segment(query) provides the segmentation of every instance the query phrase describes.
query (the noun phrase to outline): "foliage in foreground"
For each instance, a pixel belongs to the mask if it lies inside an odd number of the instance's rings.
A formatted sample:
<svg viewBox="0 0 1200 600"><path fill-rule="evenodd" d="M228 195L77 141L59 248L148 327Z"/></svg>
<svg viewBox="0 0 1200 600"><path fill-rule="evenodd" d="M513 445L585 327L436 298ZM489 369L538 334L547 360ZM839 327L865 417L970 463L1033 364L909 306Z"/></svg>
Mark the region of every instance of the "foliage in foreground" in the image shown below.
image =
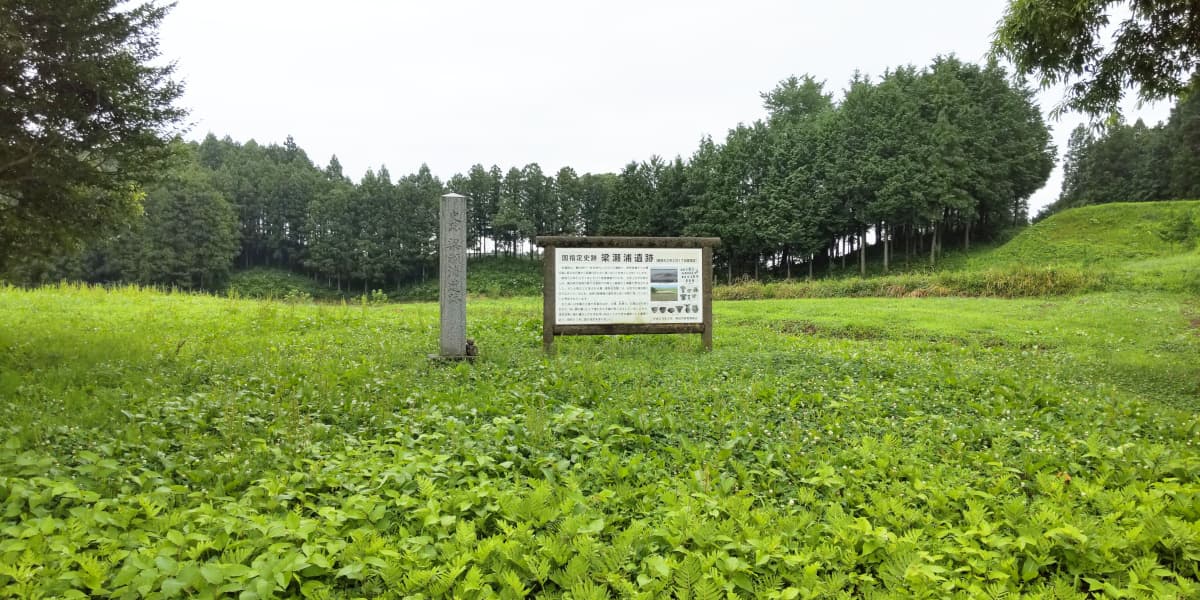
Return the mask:
<svg viewBox="0 0 1200 600"><path fill-rule="evenodd" d="M1115 294L1051 300L879 299L718 304L717 351L699 355L690 336L563 339L559 359L542 359L536 300L473 303L471 331L485 353L474 366L435 367L422 358L435 344L434 306L317 306L64 287L38 291L0 290L0 416L6 441L0 452L0 596L126 597L239 594L243 597L661 597L977 597L985 595L1193 597L1200 592L1200 454L1197 450L1200 340L1187 321L1197 308L1173 296Z"/></svg>

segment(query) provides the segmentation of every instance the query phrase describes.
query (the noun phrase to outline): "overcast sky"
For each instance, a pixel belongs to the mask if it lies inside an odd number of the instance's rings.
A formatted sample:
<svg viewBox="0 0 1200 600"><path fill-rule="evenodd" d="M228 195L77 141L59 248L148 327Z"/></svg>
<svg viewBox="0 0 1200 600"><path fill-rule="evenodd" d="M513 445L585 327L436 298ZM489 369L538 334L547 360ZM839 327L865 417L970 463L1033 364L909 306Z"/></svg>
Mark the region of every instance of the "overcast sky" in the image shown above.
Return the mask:
<svg viewBox="0 0 1200 600"><path fill-rule="evenodd" d="M319 166L335 154L355 180L369 167L387 166L393 177L415 171L424 162L443 180L478 163L506 168L537 161L548 174L568 165L580 172L615 172L631 160L691 155L703 134L721 140L730 127L765 116L759 95L790 75L813 74L839 97L856 69L874 75L899 64L927 65L935 55L953 53L968 61L983 61L1006 0L959 0L800 2L662 2L611 0L600 2L461 2L181 0L161 28L161 48L166 58L176 61L187 90L182 102L191 109L189 139L200 139L207 133L280 144L289 133ZM1060 156L1072 128L1083 119L1071 115L1051 124ZM1152 123L1166 118L1170 106L1158 105L1137 110L1130 104L1125 115ZM1031 202L1031 213L1058 196L1060 168ZM1040 94L1043 111L1048 111L1062 96L1053 90Z"/></svg>

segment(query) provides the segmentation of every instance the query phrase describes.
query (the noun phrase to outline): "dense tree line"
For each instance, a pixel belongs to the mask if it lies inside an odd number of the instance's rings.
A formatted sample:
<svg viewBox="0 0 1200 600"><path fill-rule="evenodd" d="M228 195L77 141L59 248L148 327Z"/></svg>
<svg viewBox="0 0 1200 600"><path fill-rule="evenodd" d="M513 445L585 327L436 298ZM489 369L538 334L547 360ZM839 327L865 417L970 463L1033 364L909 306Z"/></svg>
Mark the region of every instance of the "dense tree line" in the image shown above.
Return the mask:
<svg viewBox="0 0 1200 600"><path fill-rule="evenodd" d="M923 251L934 261L948 234L969 245L972 236L989 236L1027 220L1027 198L1044 184L1054 163L1049 133L1029 89L1013 82L998 64L974 65L950 57L937 59L928 68L902 67L874 80L857 75L839 104L813 77L789 78L762 96L769 117L731 129L722 144L705 137L689 159L656 157L629 163L616 175L586 175L579 178L568 168L549 178L533 165L503 175L475 166L468 175L452 177L449 187L476 199L475 237L499 240L510 247L543 233L719 236L725 241L718 257L728 273L761 275L764 268L789 277L795 267L830 266L856 249L861 269L871 239L887 263L894 251L910 256Z"/></svg>
<svg viewBox="0 0 1200 600"><path fill-rule="evenodd" d="M1064 180L1059 198L1040 213L1039 218L1073 207L1119 201L1126 202L1200 198L1200 98L1193 92L1178 100L1167 121L1151 127L1139 120L1130 125L1116 118L1098 129L1085 126L1077 127L1072 133L1064 160Z"/></svg>
<svg viewBox="0 0 1200 600"><path fill-rule="evenodd" d="M837 105L813 78L789 78L763 96L769 118L732 129L722 145L705 138L687 164L644 163L621 174L636 186L643 178L629 177L640 172L658 174L657 203L671 218L680 214L683 233L722 236L727 271L759 274L762 266L790 276L794 266L827 266L856 249L860 269L864 270L868 241L873 237L886 269L893 255L927 252L934 262L947 236L956 236L968 247L972 236L989 236L1027 220L1027 198L1044 184L1054 163L1048 131L1028 89L1013 83L997 64L969 65L951 57L936 59L928 68L901 67L874 80L857 75ZM637 214L635 207L618 208L635 196L618 193L608 214ZM635 226L637 221L616 222L617 231Z"/></svg>
<svg viewBox="0 0 1200 600"><path fill-rule="evenodd" d="M346 177L335 156L322 169L290 138L282 145L244 144L210 135L198 143L176 143L176 162L163 183L147 191L144 214L136 223L77 257L54 264L29 259L17 267L22 281L41 280L67 275L95 281L122 280L197 288L216 288L233 268L268 266L300 271L344 290L388 287L426 277L434 261L438 197L449 189L470 196L469 240L475 254L533 255L532 239L541 234L719 236L724 241L717 260L729 279L739 274L792 276L797 268L812 272L856 259L863 270L868 249L880 254L886 268L898 256L934 261L948 238L968 247L972 240L1027 221L1027 198L1045 182L1054 162L1048 131L1028 89L1014 81L996 63L978 65L941 57L925 68L901 67L875 78L856 75L839 102L813 77L791 77L763 95L767 118L732 128L721 142L705 137L691 156L630 162L616 174L579 174L569 166L548 174L536 163L506 169L478 164L442 183L427 167L394 180L385 167L369 171L356 183Z"/></svg>

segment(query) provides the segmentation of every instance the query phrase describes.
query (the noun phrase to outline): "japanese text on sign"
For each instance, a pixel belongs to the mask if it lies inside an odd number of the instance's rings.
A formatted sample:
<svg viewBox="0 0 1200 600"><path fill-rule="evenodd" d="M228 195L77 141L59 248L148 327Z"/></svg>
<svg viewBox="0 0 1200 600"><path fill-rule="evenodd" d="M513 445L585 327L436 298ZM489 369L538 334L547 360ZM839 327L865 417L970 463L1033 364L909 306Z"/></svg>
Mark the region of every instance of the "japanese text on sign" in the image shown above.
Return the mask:
<svg viewBox="0 0 1200 600"><path fill-rule="evenodd" d="M698 248L664 248L644 249L622 248L555 248L556 304L556 323L563 325L661 323L703 323L702 249Z"/></svg>

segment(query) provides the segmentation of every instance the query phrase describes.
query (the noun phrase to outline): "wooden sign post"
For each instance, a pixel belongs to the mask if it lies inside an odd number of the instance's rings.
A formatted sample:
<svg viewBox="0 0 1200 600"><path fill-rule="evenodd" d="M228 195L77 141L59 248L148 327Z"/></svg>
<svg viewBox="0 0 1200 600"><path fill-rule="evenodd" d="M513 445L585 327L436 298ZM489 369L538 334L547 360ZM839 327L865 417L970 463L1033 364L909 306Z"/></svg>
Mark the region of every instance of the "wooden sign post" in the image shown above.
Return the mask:
<svg viewBox="0 0 1200 600"><path fill-rule="evenodd" d="M718 238L600 237L540 236L534 241L544 248L543 342L546 353L553 353L555 335L590 335L700 333L704 350L712 349L712 251L721 244Z"/></svg>

